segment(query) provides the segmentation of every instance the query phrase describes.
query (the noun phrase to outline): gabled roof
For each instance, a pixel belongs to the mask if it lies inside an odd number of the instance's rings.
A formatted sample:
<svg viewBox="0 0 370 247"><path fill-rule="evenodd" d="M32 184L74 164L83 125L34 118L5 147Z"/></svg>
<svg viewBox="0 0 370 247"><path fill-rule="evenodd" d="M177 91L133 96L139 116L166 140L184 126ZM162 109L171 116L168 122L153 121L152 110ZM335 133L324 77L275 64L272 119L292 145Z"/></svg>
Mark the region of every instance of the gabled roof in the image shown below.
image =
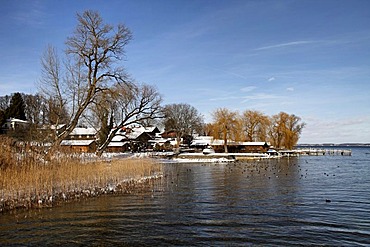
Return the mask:
<svg viewBox="0 0 370 247"><path fill-rule="evenodd" d="M11 119L7 119L6 122L17 123L28 124L29 122L28 121L15 118L9 118Z"/></svg>
<svg viewBox="0 0 370 247"><path fill-rule="evenodd" d="M76 127L78 128L74 128L72 132L71 131L70 135L96 135L96 130L93 128L86 128Z"/></svg>
<svg viewBox="0 0 370 247"><path fill-rule="evenodd" d="M149 127L136 126L132 127L129 127L118 130L115 136L112 141L119 141L120 137L122 141L122 138L131 140L135 140L136 139L144 133L151 134L159 132L158 128L156 127Z"/></svg>
<svg viewBox="0 0 370 247"><path fill-rule="evenodd" d="M118 142L110 142L108 145L108 147L123 147L124 145L130 143L126 141L120 141Z"/></svg>
<svg viewBox="0 0 370 247"><path fill-rule="evenodd" d="M123 136L121 135L116 135L112 138L111 142L120 142L126 139L128 139Z"/></svg>
<svg viewBox="0 0 370 247"><path fill-rule="evenodd" d="M213 137L211 136L199 136L195 138L191 143L192 146L203 146L210 145L212 143L213 139Z"/></svg>

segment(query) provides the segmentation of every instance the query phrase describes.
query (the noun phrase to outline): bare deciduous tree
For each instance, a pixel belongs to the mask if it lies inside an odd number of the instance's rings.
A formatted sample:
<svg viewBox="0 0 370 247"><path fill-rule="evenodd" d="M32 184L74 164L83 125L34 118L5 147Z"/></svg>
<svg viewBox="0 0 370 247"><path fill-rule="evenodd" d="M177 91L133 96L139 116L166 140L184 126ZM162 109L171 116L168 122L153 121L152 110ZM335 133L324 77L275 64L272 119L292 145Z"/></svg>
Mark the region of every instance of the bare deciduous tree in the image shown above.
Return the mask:
<svg viewBox="0 0 370 247"><path fill-rule="evenodd" d="M271 116L271 124L269 130L270 141L271 141L273 145L277 148L281 148L283 147L288 149L292 149L299 139L301 132L305 125L304 123L300 123L301 119L294 115L290 115L284 112L279 112L281 113Z"/></svg>
<svg viewBox="0 0 370 247"><path fill-rule="evenodd" d="M248 110L247 110L243 113L242 118L243 128L245 132L247 142L248 141L266 141L267 136L266 132L269 125L269 120L268 116L267 116L262 113L258 111Z"/></svg>
<svg viewBox="0 0 370 247"><path fill-rule="evenodd" d="M228 139L233 137L234 135L235 137L238 130L238 125L237 127L238 119L238 113L233 111L231 111L225 108L219 108L212 114L213 116L213 128L214 126L213 134L214 138L221 138L224 142L224 150L226 154L228 152L227 143Z"/></svg>
<svg viewBox="0 0 370 247"><path fill-rule="evenodd" d="M46 103L46 108L48 119L48 123L57 125L62 122L62 117L63 113L66 108L68 101L68 85L62 80L61 76L61 66L60 61L55 48L49 45L41 58L41 65L42 67L40 85L40 92Z"/></svg>
<svg viewBox="0 0 370 247"><path fill-rule="evenodd" d="M124 54L125 47L132 38L131 32L128 28L121 24L116 27L106 24L98 13L93 11L85 11L82 15L77 14L78 23L73 35L67 38L66 45L66 53L67 57L63 71L55 49L51 47L48 48L41 60L42 68L42 92L46 98L54 98L61 110L68 104L70 118L66 124L66 129L57 135L53 146L59 145L62 140L70 134L77 125L81 117L89 106L101 92L108 90L114 83L129 84L127 81L127 76L123 68L116 63L121 60Z"/></svg>
<svg viewBox="0 0 370 247"><path fill-rule="evenodd" d="M164 107L164 121L165 130L168 131L173 130L176 134L177 144L177 148L179 146L180 140L184 135L192 136L193 134L198 133L202 130L203 122L203 116L199 113L197 109L190 105L183 103L178 104L169 104Z"/></svg>
<svg viewBox="0 0 370 247"><path fill-rule="evenodd" d="M110 92L111 103L110 113L106 112L109 122L111 121L110 125L114 127L106 137L106 139L101 141L96 153L100 156L107 147L119 129L136 123L137 124L149 119L154 119L160 116L162 111L161 104L162 99L160 95L154 87L146 84L141 85L133 84L116 84Z"/></svg>
<svg viewBox="0 0 370 247"><path fill-rule="evenodd" d="M293 149L293 148L297 143L299 139L299 137L305 125L306 124L301 122L301 118L293 114L290 114L288 118L286 123L286 127L284 144L285 148L289 149Z"/></svg>
<svg viewBox="0 0 370 247"><path fill-rule="evenodd" d="M0 110L4 111L8 108L10 104L11 96L7 95L3 96L0 96Z"/></svg>

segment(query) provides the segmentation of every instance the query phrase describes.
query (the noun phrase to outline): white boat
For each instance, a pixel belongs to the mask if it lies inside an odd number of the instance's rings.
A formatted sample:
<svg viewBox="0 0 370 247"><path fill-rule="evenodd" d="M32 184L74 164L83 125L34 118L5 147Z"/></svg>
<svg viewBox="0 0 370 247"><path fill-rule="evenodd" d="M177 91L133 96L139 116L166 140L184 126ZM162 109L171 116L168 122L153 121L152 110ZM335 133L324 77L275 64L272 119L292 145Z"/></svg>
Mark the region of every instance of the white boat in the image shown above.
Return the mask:
<svg viewBox="0 0 370 247"><path fill-rule="evenodd" d="M215 153L214 149L211 147L207 147L203 149L203 154L208 155L206 154L211 154Z"/></svg>
<svg viewBox="0 0 370 247"><path fill-rule="evenodd" d="M267 154L270 156L272 156L277 157L282 155L277 151L274 149L269 149L267 152Z"/></svg>

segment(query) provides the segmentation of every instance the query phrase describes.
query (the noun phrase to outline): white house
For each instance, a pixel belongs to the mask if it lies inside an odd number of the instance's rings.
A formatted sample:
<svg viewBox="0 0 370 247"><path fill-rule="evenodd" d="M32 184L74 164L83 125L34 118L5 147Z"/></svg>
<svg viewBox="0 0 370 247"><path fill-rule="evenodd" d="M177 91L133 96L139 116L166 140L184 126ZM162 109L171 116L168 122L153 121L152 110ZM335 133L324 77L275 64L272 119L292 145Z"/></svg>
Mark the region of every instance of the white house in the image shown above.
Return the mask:
<svg viewBox="0 0 370 247"><path fill-rule="evenodd" d="M5 123L2 127L3 129L8 130L15 130L21 128L27 128L29 126L29 122L27 121L14 118L9 118L11 119L7 119Z"/></svg>

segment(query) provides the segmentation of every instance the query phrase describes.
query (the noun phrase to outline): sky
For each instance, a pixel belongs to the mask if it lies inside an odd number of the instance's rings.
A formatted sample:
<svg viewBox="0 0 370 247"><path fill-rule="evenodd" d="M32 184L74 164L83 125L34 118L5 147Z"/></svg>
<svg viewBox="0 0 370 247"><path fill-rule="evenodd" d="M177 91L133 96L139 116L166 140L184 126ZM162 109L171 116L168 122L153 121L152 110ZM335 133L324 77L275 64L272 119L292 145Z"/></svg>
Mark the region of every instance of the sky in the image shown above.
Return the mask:
<svg viewBox="0 0 370 247"><path fill-rule="evenodd" d="M299 116L306 125L298 143L325 143L370 142L370 1L366 0L307 0L243 0L239 1L229 0L116 0L65 1L41 0L0 0L0 96L22 91L27 94L36 94L41 74L40 57L49 44L55 46L61 54L65 48L66 38L72 35L77 23L76 14L88 10L97 10L105 22L115 25L123 23L133 32L133 40L127 45L125 59L121 62L133 79L139 82L155 85L163 97L163 104L186 103L196 108L204 117L206 122L212 122L212 112L221 107L235 111L258 110L269 116L283 112Z"/></svg>

